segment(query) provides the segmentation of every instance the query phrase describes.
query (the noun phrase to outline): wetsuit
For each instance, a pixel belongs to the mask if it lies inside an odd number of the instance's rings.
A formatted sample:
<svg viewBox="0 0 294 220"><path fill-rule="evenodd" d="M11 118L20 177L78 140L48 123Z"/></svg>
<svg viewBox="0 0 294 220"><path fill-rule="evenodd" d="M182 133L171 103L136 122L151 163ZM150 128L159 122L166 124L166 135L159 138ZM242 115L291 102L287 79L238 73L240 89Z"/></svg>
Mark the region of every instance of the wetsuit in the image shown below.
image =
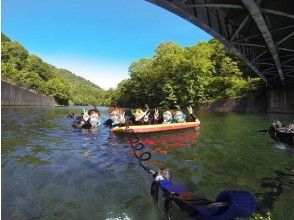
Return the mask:
<svg viewBox="0 0 294 220"><path fill-rule="evenodd" d="M126 123L123 123L115 122L111 119L108 119L102 124L110 128L116 127L119 126L119 127L124 126L128 124L126 119Z"/></svg>
<svg viewBox="0 0 294 220"><path fill-rule="evenodd" d="M127 121L129 125L148 125L152 124L152 120L148 119L147 123L146 121L145 123L142 117L139 121L136 121L134 117L132 117Z"/></svg>
<svg viewBox="0 0 294 220"><path fill-rule="evenodd" d="M189 114L189 116L188 120L185 121L187 122L193 122L197 119L199 119L193 114Z"/></svg>

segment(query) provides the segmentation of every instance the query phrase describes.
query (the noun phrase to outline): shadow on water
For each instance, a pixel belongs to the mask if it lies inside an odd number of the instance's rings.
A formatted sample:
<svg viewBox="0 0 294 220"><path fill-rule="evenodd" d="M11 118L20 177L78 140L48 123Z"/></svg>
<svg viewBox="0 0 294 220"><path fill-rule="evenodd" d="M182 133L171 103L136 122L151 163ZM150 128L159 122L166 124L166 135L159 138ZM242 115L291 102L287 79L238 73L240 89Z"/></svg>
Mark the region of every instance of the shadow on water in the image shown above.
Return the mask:
<svg viewBox="0 0 294 220"><path fill-rule="evenodd" d="M261 179L261 183L260 185L266 192L259 193L255 193L255 195L257 199L257 207L256 211L260 213L266 214L267 211L272 210L273 210L275 201L278 201L281 195L285 189L290 189L294 187L294 170L289 168L290 169L286 169L283 171L276 171L274 176L272 177L266 177Z"/></svg>

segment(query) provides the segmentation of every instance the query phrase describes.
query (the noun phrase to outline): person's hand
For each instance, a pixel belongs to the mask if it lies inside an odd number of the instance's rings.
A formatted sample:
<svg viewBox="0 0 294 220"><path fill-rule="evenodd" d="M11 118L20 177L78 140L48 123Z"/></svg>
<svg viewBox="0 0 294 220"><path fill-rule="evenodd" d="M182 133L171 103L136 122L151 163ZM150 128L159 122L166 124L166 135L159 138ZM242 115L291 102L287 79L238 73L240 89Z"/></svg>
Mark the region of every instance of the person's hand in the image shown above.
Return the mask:
<svg viewBox="0 0 294 220"><path fill-rule="evenodd" d="M144 115L143 120L144 122L148 122L148 119L149 119L149 114L150 114L150 112L147 113L147 111L145 112L145 115ZM147 113L147 114L146 113Z"/></svg>
<svg viewBox="0 0 294 220"><path fill-rule="evenodd" d="M159 116L159 112L158 109L155 108L154 111L154 119L157 120Z"/></svg>
<svg viewBox="0 0 294 220"><path fill-rule="evenodd" d="M88 121L89 117L88 113L84 108L83 111L83 119L86 121Z"/></svg>
<svg viewBox="0 0 294 220"><path fill-rule="evenodd" d="M149 110L149 106L146 104L145 103L146 111L144 113L145 116L144 117L146 116Z"/></svg>
<svg viewBox="0 0 294 220"><path fill-rule="evenodd" d="M125 119L125 111L124 111L121 113L120 111L119 116L119 123L121 124L125 124L126 120Z"/></svg>
<svg viewBox="0 0 294 220"><path fill-rule="evenodd" d="M193 110L191 106L191 105L187 107L187 109L190 115L193 114Z"/></svg>

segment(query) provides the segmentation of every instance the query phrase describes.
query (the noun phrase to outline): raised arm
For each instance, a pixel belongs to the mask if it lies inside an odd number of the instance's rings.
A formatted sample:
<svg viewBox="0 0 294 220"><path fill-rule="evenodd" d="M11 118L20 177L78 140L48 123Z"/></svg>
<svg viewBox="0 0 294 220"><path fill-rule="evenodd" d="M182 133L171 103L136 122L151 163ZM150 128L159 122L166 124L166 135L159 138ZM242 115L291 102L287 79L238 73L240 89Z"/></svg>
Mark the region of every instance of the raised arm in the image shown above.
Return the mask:
<svg viewBox="0 0 294 220"><path fill-rule="evenodd" d="M191 105L187 107L188 112L190 117L191 117L193 121L197 121L199 119L193 114L193 110Z"/></svg>
<svg viewBox="0 0 294 220"><path fill-rule="evenodd" d="M157 121L159 117L159 110L155 108L154 111L154 120Z"/></svg>
<svg viewBox="0 0 294 220"><path fill-rule="evenodd" d="M88 121L89 118L88 111L87 112L84 108L83 110L83 119L86 121Z"/></svg>
<svg viewBox="0 0 294 220"><path fill-rule="evenodd" d="M146 111L144 116L143 119L144 122L147 123L149 119L150 112L146 113L148 112Z"/></svg>
<svg viewBox="0 0 294 220"><path fill-rule="evenodd" d="M121 124L125 124L126 122L125 115L125 111L121 112L119 114L119 123Z"/></svg>

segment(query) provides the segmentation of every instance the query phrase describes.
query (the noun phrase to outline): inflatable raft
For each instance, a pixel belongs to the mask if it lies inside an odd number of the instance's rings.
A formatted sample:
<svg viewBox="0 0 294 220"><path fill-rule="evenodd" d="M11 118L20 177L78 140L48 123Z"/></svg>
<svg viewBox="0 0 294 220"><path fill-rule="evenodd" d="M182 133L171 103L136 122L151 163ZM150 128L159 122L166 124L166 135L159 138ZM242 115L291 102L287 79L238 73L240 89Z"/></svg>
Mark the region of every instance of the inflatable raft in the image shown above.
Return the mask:
<svg viewBox="0 0 294 220"><path fill-rule="evenodd" d="M195 128L199 126L200 126L200 121L198 120L194 122L175 123L167 124L163 124L145 125L139 125L129 126L128 129L130 129L134 130L135 133L143 133L160 132L165 131L178 130L191 128ZM126 128L125 126L123 127L115 127L111 129L114 132L125 132Z"/></svg>

